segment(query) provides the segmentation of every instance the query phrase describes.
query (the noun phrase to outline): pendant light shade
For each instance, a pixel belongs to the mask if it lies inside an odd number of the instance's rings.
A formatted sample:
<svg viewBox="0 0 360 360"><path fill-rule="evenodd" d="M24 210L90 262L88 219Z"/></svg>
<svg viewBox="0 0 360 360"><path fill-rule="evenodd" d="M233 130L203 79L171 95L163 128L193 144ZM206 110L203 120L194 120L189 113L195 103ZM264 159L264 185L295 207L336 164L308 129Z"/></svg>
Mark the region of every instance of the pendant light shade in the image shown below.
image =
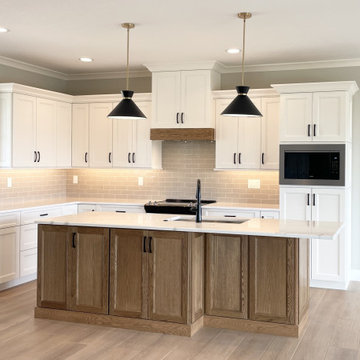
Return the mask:
<svg viewBox="0 0 360 360"><path fill-rule="evenodd" d="M245 54L245 38L246 20L251 18L252 14L247 12L243 12L238 14L239 18L243 19L243 37L242 60L242 85L235 88L238 94L234 100L229 104L221 114L225 116L246 116L261 117L262 115L250 99L247 94L250 88L244 85L244 76Z"/></svg>
<svg viewBox="0 0 360 360"><path fill-rule="evenodd" d="M132 99L133 93L135 92L128 90L123 90L122 92L123 98L117 106L112 110L108 116L109 118L122 119L146 119L146 117Z"/></svg>
<svg viewBox="0 0 360 360"><path fill-rule="evenodd" d="M122 90L123 99L120 102L110 113L107 118L120 119L146 119L146 116L144 114L135 103L132 98L134 91L129 90L129 34L130 30L136 26L132 23L123 23L122 26L123 28L127 29L127 63L126 90Z"/></svg>
<svg viewBox="0 0 360 360"><path fill-rule="evenodd" d="M248 86L237 86L236 89L238 94L235 98L224 110L220 115L231 116L250 116L261 117L262 115L247 95L249 88Z"/></svg>

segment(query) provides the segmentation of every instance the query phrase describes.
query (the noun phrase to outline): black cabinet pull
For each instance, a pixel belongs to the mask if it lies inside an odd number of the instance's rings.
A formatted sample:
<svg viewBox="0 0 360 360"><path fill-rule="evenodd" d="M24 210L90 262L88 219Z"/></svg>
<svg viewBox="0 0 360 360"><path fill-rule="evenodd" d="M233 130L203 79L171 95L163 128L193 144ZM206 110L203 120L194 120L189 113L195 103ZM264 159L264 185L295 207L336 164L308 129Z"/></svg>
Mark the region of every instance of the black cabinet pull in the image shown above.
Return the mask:
<svg viewBox="0 0 360 360"><path fill-rule="evenodd" d="M307 206L311 205L310 204L310 195L308 192L307 197Z"/></svg>
<svg viewBox="0 0 360 360"><path fill-rule="evenodd" d="M40 160L40 151L38 151L38 161L37 161L39 164Z"/></svg>
<svg viewBox="0 0 360 360"><path fill-rule="evenodd" d="M312 125L308 124L308 137L312 136L311 135L311 126Z"/></svg>
<svg viewBox="0 0 360 360"><path fill-rule="evenodd" d="M130 157L131 155L130 151L128 154L128 163L131 163Z"/></svg>
<svg viewBox="0 0 360 360"><path fill-rule="evenodd" d="M108 159L109 163L111 163L111 160L112 154L113 153L109 152Z"/></svg>
<svg viewBox="0 0 360 360"><path fill-rule="evenodd" d="M234 153L233 157L233 161L235 165L236 163L236 153Z"/></svg>
<svg viewBox="0 0 360 360"><path fill-rule="evenodd" d="M86 164L88 161L88 152L85 152L85 155L84 158Z"/></svg>
<svg viewBox="0 0 360 360"><path fill-rule="evenodd" d="M313 135L315 138L316 134L316 124L314 124L313 127Z"/></svg>
<svg viewBox="0 0 360 360"><path fill-rule="evenodd" d="M264 166L264 153L263 152L261 158L261 162Z"/></svg>
<svg viewBox="0 0 360 360"><path fill-rule="evenodd" d="M184 114L182 111L181 116L181 122L183 125L184 121Z"/></svg>
<svg viewBox="0 0 360 360"><path fill-rule="evenodd" d="M135 163L136 162L135 155L135 151L132 155L132 162Z"/></svg>
<svg viewBox="0 0 360 360"><path fill-rule="evenodd" d="M317 205L316 204L316 195L314 192L313 197L313 206Z"/></svg>
<svg viewBox="0 0 360 360"><path fill-rule="evenodd" d="M38 152L34 151L34 162L37 162L37 153Z"/></svg>
<svg viewBox="0 0 360 360"><path fill-rule="evenodd" d="M147 252L146 249L146 241L147 237L145 235L143 238L143 252L146 253Z"/></svg>
<svg viewBox="0 0 360 360"><path fill-rule="evenodd" d="M234 218L237 216L235 215L224 215L224 217L229 218Z"/></svg>
<svg viewBox="0 0 360 360"><path fill-rule="evenodd" d="M76 248L76 242L75 244L76 237L76 233L73 233L72 236L72 247L75 248Z"/></svg>
<svg viewBox="0 0 360 360"><path fill-rule="evenodd" d="M126 211L122 210L115 210L116 213L126 213Z"/></svg>
<svg viewBox="0 0 360 360"><path fill-rule="evenodd" d="M149 237L149 253L152 253L152 237Z"/></svg>
<svg viewBox="0 0 360 360"><path fill-rule="evenodd" d="M47 213L40 214L40 217L43 217L48 216L48 213Z"/></svg>
<svg viewBox="0 0 360 360"><path fill-rule="evenodd" d="M239 153L238 157L238 161L240 165L241 163L241 153Z"/></svg>
<svg viewBox="0 0 360 360"><path fill-rule="evenodd" d="M179 114L177 111L176 116L176 123L179 124Z"/></svg>

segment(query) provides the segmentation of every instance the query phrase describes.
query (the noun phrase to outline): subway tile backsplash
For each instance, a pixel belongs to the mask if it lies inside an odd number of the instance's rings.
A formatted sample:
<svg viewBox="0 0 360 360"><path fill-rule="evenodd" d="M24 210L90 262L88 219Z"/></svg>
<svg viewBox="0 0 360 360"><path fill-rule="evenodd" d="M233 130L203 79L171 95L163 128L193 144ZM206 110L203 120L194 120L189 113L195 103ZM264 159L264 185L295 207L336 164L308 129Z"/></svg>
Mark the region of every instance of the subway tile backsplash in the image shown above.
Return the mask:
<svg viewBox="0 0 360 360"><path fill-rule="evenodd" d="M166 198L194 198L195 194L196 179L200 178L202 182L202 199L213 199L223 202L233 202L273 204L278 204L279 198L278 171L214 171L215 161L215 143L197 141L185 142L165 141L163 145L163 170L117 169L56 169L44 170L40 169L26 170L0 170L0 205L24 203L35 200L50 200L67 197L76 198L90 198L147 199L158 200ZM260 189L248 189L248 179L260 179ZM8 189L7 184L7 177L12 177L13 186ZM138 177L143 177L144 181L143 186L138 186ZM73 184L73 175L78 175L78 184Z"/></svg>

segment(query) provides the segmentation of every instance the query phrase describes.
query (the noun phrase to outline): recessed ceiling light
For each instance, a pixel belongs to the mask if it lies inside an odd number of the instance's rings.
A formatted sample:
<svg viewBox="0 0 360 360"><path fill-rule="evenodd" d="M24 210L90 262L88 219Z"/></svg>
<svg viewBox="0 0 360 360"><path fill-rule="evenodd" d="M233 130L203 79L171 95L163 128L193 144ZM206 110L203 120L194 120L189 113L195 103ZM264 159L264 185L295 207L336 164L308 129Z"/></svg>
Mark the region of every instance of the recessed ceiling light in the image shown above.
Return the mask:
<svg viewBox="0 0 360 360"><path fill-rule="evenodd" d="M0 33L4 33L9 32L9 29L2 27L0 27Z"/></svg>
<svg viewBox="0 0 360 360"><path fill-rule="evenodd" d="M240 49L236 48L230 48L225 51L229 54L236 54L240 53Z"/></svg>
<svg viewBox="0 0 360 360"><path fill-rule="evenodd" d="M88 57L81 57L78 59L82 62L93 62L93 59Z"/></svg>

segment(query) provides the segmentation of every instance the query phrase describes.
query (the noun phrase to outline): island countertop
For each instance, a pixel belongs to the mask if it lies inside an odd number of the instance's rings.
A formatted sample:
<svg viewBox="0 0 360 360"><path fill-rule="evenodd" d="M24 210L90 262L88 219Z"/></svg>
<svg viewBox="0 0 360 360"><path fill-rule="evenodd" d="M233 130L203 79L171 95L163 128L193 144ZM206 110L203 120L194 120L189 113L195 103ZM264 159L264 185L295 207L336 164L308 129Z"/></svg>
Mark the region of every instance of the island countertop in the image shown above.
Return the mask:
<svg viewBox="0 0 360 360"><path fill-rule="evenodd" d="M274 237L303 238L313 238L327 240L332 240L338 235L344 225L339 222L323 222L288 220L264 219L255 218L251 219L239 224L235 223L207 222L197 223L194 221L173 221L177 217L170 214L147 214L125 213L101 212L87 212L75 215L69 215L39 220L37 223L41 224L75 226L100 227L131 229L169 231L176 231L200 233L210 233L236 235L269 236ZM195 216L190 216L182 215L181 218L191 219ZM214 219L214 217L203 217L203 220L210 219Z"/></svg>

